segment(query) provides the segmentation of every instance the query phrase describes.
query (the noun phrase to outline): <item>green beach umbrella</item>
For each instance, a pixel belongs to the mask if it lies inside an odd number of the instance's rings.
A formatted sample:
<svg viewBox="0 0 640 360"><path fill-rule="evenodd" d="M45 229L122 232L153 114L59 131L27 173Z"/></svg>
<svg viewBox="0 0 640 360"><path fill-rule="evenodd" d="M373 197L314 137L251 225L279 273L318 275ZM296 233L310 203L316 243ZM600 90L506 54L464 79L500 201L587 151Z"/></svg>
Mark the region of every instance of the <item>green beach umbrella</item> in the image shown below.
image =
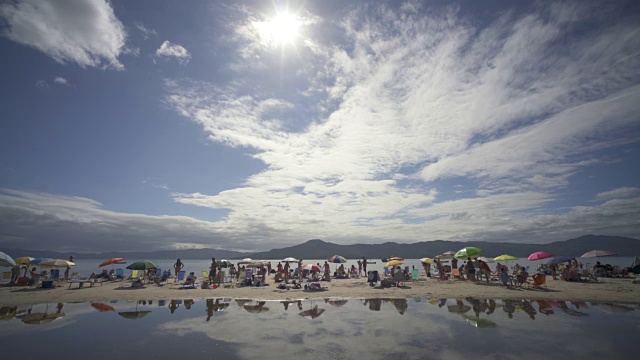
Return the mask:
<svg viewBox="0 0 640 360"><path fill-rule="evenodd" d="M139 319L149 314L152 311L131 311L127 312L120 312L117 314L126 319L135 320Z"/></svg>
<svg viewBox="0 0 640 360"><path fill-rule="evenodd" d="M455 258L459 259L463 259L469 257L474 257L479 255L483 253L484 251L483 249L476 247L465 247L457 252L454 256Z"/></svg>
<svg viewBox="0 0 640 360"><path fill-rule="evenodd" d="M230 261L223 259L218 261L217 262L217 263L220 267L225 268L229 268L233 265L232 264Z"/></svg>
<svg viewBox="0 0 640 360"><path fill-rule="evenodd" d="M496 261L506 261L513 260L517 260L520 258L511 255L505 254L499 256L493 259Z"/></svg>
<svg viewBox="0 0 640 360"><path fill-rule="evenodd" d="M141 260L143 261L138 261L133 263L126 267L127 269L134 270L140 270L157 269L157 265L152 262L145 260Z"/></svg>

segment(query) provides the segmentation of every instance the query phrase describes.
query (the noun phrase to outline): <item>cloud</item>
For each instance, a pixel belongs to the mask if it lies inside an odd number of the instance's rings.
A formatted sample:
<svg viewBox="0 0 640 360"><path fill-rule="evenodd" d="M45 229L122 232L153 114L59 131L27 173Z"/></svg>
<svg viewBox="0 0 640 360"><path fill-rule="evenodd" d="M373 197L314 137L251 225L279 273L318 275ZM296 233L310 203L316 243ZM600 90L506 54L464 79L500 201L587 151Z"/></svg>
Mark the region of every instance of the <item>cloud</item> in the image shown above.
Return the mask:
<svg viewBox="0 0 640 360"><path fill-rule="evenodd" d="M608 191L599 193L596 195L596 199L601 200L622 199L631 197L636 195L640 192L640 188L636 187L623 187L615 189Z"/></svg>
<svg viewBox="0 0 640 360"><path fill-rule="evenodd" d="M53 1L24 0L17 2L8 2L0 6L0 16L7 25L3 28L3 35L16 42L38 49L60 63L72 62L82 67L94 67L120 69L125 67L117 60L124 47L126 39L126 33L122 24L116 17L110 4L105 0L88 1L78 0L59 2Z"/></svg>
<svg viewBox="0 0 640 360"><path fill-rule="evenodd" d="M135 23L135 27L142 33L145 40L151 37L152 36L156 36L158 35L155 29L151 28L146 28L142 23L138 22L139 23Z"/></svg>
<svg viewBox="0 0 640 360"><path fill-rule="evenodd" d="M479 24L453 8L423 9L407 6L400 9L357 7L340 18L320 23L312 47L299 47L296 53L269 55L270 48L253 44L250 56L240 55L240 68L248 70L226 85L189 81L167 81L168 102L179 114L200 125L211 141L230 146L250 149L250 156L263 161L265 169L248 177L241 186L212 195L174 193L176 202L231 211L224 221L239 232L259 228L274 234L288 234L281 239L321 236L346 242L395 240L410 241L434 239L540 241L560 240L588 232L584 229L635 236L637 201L612 203L590 208L571 207L555 208L576 174L594 165L614 161L602 151L637 145L640 132L636 116L640 97L640 59L634 54L640 43L640 30L632 18L616 13L616 25L605 20L613 8L594 13L589 5L541 5L526 13L504 12ZM281 67L287 56L296 57L287 71L297 88L279 91L268 75ZM625 214L614 228L602 222L613 208ZM445 189L462 178L474 189L454 194ZM239 49L258 38L247 35L238 39ZM276 112L266 112L264 104L278 104ZM322 37L331 30L335 37Z"/></svg>
<svg viewBox="0 0 640 360"><path fill-rule="evenodd" d="M65 78L61 77L55 77L54 80L55 83L62 85L69 85L68 81Z"/></svg>
<svg viewBox="0 0 640 360"><path fill-rule="evenodd" d="M168 57L173 57L177 58L180 62L184 64L188 63L191 58L189 51L182 46L178 44L174 44L167 40L165 40L157 50L155 55L159 57L163 56Z"/></svg>
<svg viewBox="0 0 640 360"><path fill-rule="evenodd" d="M44 80L38 80L37 82L36 80L35 86L39 89L46 89L50 87L48 83Z"/></svg>

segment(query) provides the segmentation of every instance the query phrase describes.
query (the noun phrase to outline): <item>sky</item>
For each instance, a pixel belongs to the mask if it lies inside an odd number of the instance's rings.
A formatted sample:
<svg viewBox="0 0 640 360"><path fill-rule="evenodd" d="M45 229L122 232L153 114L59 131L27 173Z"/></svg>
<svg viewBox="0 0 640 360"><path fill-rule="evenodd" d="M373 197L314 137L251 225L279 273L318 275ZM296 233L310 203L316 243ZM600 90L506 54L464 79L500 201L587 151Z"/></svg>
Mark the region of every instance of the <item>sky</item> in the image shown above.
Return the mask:
<svg viewBox="0 0 640 360"><path fill-rule="evenodd" d="M257 251L293 245L316 238L340 244L444 240L544 243L593 234L640 237L640 3L632 1L519 2L503 1L352 1L69 1L16 0L0 3L0 106L0 247L84 252L200 248Z"/></svg>

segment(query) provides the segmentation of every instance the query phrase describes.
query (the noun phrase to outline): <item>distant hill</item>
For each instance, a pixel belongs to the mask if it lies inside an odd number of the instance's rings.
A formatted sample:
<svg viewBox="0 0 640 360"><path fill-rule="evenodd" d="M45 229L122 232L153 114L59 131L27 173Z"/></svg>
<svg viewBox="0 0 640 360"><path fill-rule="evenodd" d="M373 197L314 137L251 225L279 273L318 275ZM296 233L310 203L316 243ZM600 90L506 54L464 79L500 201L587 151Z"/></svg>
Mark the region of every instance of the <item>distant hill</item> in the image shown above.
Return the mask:
<svg viewBox="0 0 640 360"><path fill-rule="evenodd" d="M282 259L286 257L291 257L307 259L324 259L337 254L350 259L355 259L365 256L369 259L376 260L384 257L397 256L408 258L432 257L447 251L456 251L466 246L476 246L485 250L485 255L493 257L503 254L508 254L520 257L526 257L535 251L546 251L557 255L578 256L588 251L596 249L613 251L621 256L629 256L640 255L640 240L632 238L598 235L587 235L572 239L544 244L527 244L484 242L460 242L440 240L407 244L402 244L391 242L380 244L363 244L341 245L317 239L313 239L298 245L256 253L247 253L214 249L202 249L168 250L145 252L129 252L83 253L25 250L19 249L0 249L0 250L14 257L25 256L58 258L65 259L72 255L79 259L106 259L114 257L123 257L129 259L173 259L177 258L203 260L213 257L220 259L238 259L249 257L256 259Z"/></svg>
<svg viewBox="0 0 640 360"><path fill-rule="evenodd" d="M251 257L257 259L281 259L287 257L291 257L307 259L324 259L336 254L341 255L349 259L360 258L365 255L368 259L379 259L384 257L395 256L410 258L431 257L447 251L456 251L467 246L476 246L485 250L485 255L494 257L503 254L508 254L520 257L526 257L535 251L546 251L557 255L578 256L588 251L596 249L613 251L623 256L633 256L640 253L640 240L636 239L614 236L592 235L587 235L573 239L544 244L527 244L484 242L460 242L440 240L407 244L402 244L391 242L380 244L365 244L341 245L314 239L299 245L252 254Z"/></svg>

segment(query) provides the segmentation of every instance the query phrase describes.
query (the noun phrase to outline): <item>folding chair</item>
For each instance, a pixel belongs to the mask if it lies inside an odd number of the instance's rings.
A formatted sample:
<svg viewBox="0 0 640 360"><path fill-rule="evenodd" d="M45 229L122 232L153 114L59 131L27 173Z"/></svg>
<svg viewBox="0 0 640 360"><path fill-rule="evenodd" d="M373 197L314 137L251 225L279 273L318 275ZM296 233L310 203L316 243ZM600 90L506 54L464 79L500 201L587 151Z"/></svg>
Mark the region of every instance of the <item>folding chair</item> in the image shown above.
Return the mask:
<svg viewBox="0 0 640 360"><path fill-rule="evenodd" d="M122 268L118 268L115 273L116 275L116 279L123 280L124 278L124 270Z"/></svg>
<svg viewBox="0 0 640 360"><path fill-rule="evenodd" d="M412 281L414 281L418 280L419 274L418 269L413 269L412 272Z"/></svg>

